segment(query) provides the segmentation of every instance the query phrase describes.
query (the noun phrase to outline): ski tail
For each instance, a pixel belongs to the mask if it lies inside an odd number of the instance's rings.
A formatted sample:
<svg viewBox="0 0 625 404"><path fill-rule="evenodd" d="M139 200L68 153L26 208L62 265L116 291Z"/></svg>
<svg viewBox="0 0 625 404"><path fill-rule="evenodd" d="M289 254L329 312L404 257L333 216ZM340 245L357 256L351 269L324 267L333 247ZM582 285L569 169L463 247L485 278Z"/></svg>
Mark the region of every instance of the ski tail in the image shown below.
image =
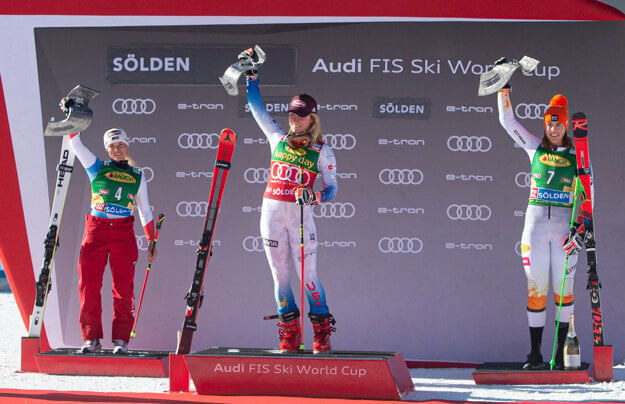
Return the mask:
<svg viewBox="0 0 625 404"><path fill-rule="evenodd" d="M197 251L197 259L192 284L185 298L186 302L185 316L182 327L178 334L176 354L186 354L190 352L193 334L197 329L197 315L203 299L203 290L206 268L212 253L212 244L215 227L228 174L230 168L237 136L233 130L225 128L221 132L214 167L213 177L211 183L207 210L201 238Z"/></svg>

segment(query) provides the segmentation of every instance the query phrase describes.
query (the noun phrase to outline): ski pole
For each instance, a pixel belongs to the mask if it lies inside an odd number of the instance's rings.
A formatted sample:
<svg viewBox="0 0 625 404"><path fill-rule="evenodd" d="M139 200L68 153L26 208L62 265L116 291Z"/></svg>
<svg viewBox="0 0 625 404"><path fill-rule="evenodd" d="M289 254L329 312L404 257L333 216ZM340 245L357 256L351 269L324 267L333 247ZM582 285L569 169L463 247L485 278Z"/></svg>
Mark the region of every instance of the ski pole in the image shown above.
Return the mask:
<svg viewBox="0 0 625 404"><path fill-rule="evenodd" d="M151 262L149 262L146 271L143 284L139 302L133 328L130 335L132 339L136 337L136 329L144 295L145 290L148 278L151 268ZM163 214L160 214L157 220L156 226L156 230L154 239L154 243L151 249L155 249L160 229L163 221L167 217Z"/></svg>
<svg viewBox="0 0 625 404"><path fill-rule="evenodd" d="M302 306L300 322L301 320L301 335L302 333L301 343L299 349L303 351L305 349L304 336L304 319L305 297L305 290L304 286L305 278L305 267L304 260L305 256L304 249L304 206L302 203L300 206L300 226L299 230L300 238L300 246L301 268L300 282L301 296L301 308ZM300 185L304 187L304 178L303 165L300 165Z"/></svg>
<svg viewBox="0 0 625 404"><path fill-rule="evenodd" d="M565 261L563 272L563 276L560 293L560 299L558 309L554 339L551 358L549 363L550 365L550 370L554 370L553 369L555 362L555 356L557 347L558 331L560 323L560 318L564 291L566 278L566 274L568 267L568 263L569 257L567 254ZM577 204L577 199L579 195L579 178L575 176L574 191L574 197L569 229L572 229L575 221L575 216Z"/></svg>

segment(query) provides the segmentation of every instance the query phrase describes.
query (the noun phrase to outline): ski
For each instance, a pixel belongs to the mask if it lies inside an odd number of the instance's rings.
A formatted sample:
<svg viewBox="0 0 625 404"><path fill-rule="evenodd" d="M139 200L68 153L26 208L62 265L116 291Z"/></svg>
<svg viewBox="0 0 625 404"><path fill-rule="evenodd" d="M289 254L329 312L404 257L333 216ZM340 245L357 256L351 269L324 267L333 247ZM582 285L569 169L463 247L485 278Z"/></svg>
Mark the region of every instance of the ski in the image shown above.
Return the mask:
<svg viewBox="0 0 625 404"><path fill-rule="evenodd" d="M196 251L197 259L193 280L190 288L185 298L187 303L182 329L179 333L176 354L186 354L190 353L193 334L197 329L197 315L203 299L203 287L206 267L212 253L212 243L214 235L214 231L219 211L222 196L230 167L236 140L236 133L230 129L222 129L220 135L212 181L210 190L206 215L202 236Z"/></svg>
<svg viewBox="0 0 625 404"><path fill-rule="evenodd" d="M59 122L51 120L43 133L47 136L63 136L59 162L56 168L57 174L48 230L44 240L44 255L41 269L38 280L35 284L36 291L34 307L29 320L28 337L40 337L42 329L45 306L51 287L51 269L59 242L59 232L66 199L74 166L75 156L69 145L69 135L77 133L87 128L91 121L92 113L88 106L89 101L100 93L98 91L79 85L60 101L61 108L66 114L66 119Z"/></svg>
<svg viewBox="0 0 625 404"><path fill-rule="evenodd" d="M51 286L50 276L51 268L58 245L59 230L61 222L66 198L74 165L75 155L69 146L69 136L65 135L63 138L59 163L56 168L57 172L54 195L48 230L44 242L44 256L42 266L38 280L35 284L36 290L35 304L30 319L28 337L39 337L41 333L45 306Z"/></svg>
<svg viewBox="0 0 625 404"><path fill-rule="evenodd" d="M600 300L600 291L601 285L597 271L596 248L593 218L592 187L593 180L590 165L587 131L587 119L585 114L581 112L577 112L572 116L573 130L577 163L577 180L582 187L581 192L582 197L581 206L581 211L585 234L584 241L584 245L587 255L587 267L588 279L587 288L590 292L593 333L593 341L595 346L603 346L605 343L604 338L603 317Z"/></svg>

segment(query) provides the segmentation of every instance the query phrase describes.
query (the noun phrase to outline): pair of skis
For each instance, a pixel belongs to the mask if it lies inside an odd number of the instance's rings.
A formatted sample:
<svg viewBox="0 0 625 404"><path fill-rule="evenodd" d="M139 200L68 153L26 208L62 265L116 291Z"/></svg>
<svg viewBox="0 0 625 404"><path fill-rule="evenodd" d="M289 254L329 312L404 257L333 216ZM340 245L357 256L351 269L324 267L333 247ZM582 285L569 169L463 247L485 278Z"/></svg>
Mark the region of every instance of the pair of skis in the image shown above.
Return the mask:
<svg viewBox="0 0 625 404"><path fill-rule="evenodd" d="M593 179L590 165L588 141L587 118L584 113L578 112L572 116L573 132L575 141L575 145L577 165L577 180L582 185L581 193L582 197L581 204L581 210L585 234L584 241L587 258L587 265L588 279L587 288L590 292L593 335L593 340L594 346L604 346L605 342L604 338L603 315L601 308L600 293L601 284L598 276L597 267L595 233L594 229L592 185Z"/></svg>

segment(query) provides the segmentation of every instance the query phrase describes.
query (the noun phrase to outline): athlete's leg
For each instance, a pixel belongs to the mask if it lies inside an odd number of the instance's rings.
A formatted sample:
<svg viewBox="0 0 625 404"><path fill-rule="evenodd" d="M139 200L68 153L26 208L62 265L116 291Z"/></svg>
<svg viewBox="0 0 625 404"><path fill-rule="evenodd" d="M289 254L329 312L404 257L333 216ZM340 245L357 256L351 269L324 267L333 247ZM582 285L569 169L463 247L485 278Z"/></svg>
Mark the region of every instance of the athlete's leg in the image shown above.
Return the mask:
<svg viewBox="0 0 625 404"><path fill-rule="evenodd" d="M101 291L103 275L108 256L108 248L106 236L104 229L99 229L96 223L89 214L87 216L78 261L78 272L79 280L78 285L80 305L80 309L79 322L83 340L103 339Z"/></svg>
<svg viewBox="0 0 625 404"><path fill-rule="evenodd" d="M304 210L304 286L310 308L309 314L328 314L329 310L326 301L325 291L321 283L318 278L316 265L317 261L317 233L311 206L306 206ZM301 250L300 246L301 242L299 232L290 231L289 236L291 243L291 254L293 258L297 273L301 280ZM293 222L292 226L296 224L299 229L299 219Z"/></svg>
<svg viewBox="0 0 625 404"><path fill-rule="evenodd" d="M109 260L112 278L113 306L112 331L112 340L120 339L128 342L134 321L134 283L135 267L138 256L138 250L134 233L132 220L120 219L112 221L113 225L110 227L112 239Z"/></svg>
<svg viewBox="0 0 625 404"><path fill-rule="evenodd" d="M548 293L549 281L549 268L550 252L549 241L545 236L545 229L547 217L545 211L546 207L529 205L526 213L526 217L522 237L521 249L523 266L527 280L527 311L528 323L530 327L544 327L546 319L546 305Z"/></svg>
<svg viewBox="0 0 625 404"><path fill-rule="evenodd" d="M288 216L289 212L285 209L281 209L277 208L272 204L263 203L260 222L260 232L263 239L265 253L272 275L274 283L274 294L276 301L278 313L283 314L295 311L297 307L290 283L290 250L287 230Z"/></svg>

